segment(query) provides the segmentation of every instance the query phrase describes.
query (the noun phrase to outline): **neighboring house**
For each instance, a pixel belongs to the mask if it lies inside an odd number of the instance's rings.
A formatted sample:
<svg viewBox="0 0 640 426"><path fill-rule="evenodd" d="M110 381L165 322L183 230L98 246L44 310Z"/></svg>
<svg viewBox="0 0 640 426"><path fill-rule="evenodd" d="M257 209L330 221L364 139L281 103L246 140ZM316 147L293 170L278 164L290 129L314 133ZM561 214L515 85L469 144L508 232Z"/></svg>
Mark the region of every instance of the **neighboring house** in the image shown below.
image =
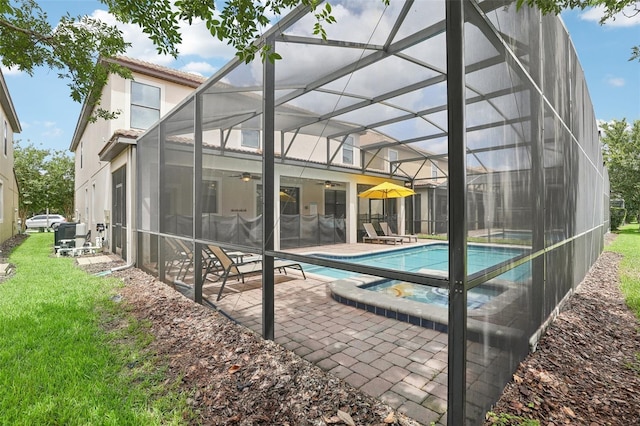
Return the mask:
<svg viewBox="0 0 640 426"><path fill-rule="evenodd" d="M206 79L199 76L125 57L101 60L116 63L131 70L133 79L129 80L112 74L102 91L100 107L107 110L121 112L117 119L90 121L94 109L85 101L69 149L75 153L75 221L87 224L87 230L92 232L92 238L94 242L101 224L105 226L103 236L111 251L120 255L123 259L131 261L135 255L132 251L132 233L135 209L135 145L137 137L179 103Z"/></svg>
<svg viewBox="0 0 640 426"><path fill-rule="evenodd" d="M18 220L19 187L15 176L13 151L14 133L20 133L21 127L3 76L0 70L0 167L0 243L12 237L19 231Z"/></svg>

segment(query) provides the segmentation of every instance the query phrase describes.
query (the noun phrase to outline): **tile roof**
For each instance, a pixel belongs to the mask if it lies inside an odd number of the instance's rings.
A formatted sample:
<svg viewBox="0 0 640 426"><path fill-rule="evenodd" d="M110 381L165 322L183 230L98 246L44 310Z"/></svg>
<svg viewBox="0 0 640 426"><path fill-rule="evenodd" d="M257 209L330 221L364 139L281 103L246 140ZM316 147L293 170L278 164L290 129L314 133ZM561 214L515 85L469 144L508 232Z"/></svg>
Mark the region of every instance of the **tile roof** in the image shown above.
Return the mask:
<svg viewBox="0 0 640 426"><path fill-rule="evenodd" d="M119 64L136 72L160 78L166 80L174 81L182 84L196 88L207 80L205 77L191 73L181 71L167 67L136 59L124 56L116 56L118 57L103 59L105 61Z"/></svg>

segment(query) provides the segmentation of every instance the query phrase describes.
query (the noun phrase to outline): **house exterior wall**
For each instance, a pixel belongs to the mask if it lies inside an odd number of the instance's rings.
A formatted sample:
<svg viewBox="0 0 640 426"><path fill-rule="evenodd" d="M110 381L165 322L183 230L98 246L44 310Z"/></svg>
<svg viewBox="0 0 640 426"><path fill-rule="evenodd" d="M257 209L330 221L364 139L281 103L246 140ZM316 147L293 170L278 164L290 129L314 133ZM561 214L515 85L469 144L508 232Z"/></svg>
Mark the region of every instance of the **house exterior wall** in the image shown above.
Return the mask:
<svg viewBox="0 0 640 426"><path fill-rule="evenodd" d="M133 129L131 125L132 112L131 103L131 89L133 81L160 88L160 118L193 91L192 87L139 72L133 71L132 81L112 74L102 92L101 107L113 111L120 111L119 116L112 120L99 120L95 122L88 122L81 133L76 132L72 146L75 157L75 211L74 220L87 224L87 229L95 232L97 223L108 224L105 237L109 246L112 237L109 226L112 218L112 190L111 185L112 173L121 167L127 167L127 223L132 224L134 220L132 210L134 205L133 196L135 185L133 181L134 172L129 169L135 165L131 161L135 154L135 146L127 147L111 161L100 161L100 154L113 136L118 131ZM127 237L127 258L133 255L132 237Z"/></svg>
<svg viewBox="0 0 640 426"><path fill-rule="evenodd" d="M15 132L21 129L14 129L11 123L15 122L19 124L13 110L13 105L5 84L3 75L0 72L0 97L2 97L0 105L0 243L14 236L19 230L17 221L18 217L19 190L14 170L14 154L13 145ZM3 105L7 105L9 110L5 110Z"/></svg>
<svg viewBox="0 0 640 426"><path fill-rule="evenodd" d="M9 124L5 112L1 110L0 117L0 127L2 143L2 152L0 152L0 196L2 199L0 202L0 242L7 240L16 234L18 230L17 219L17 212L19 197L18 187L14 172L13 141L13 130ZM5 156L4 147L4 137L5 127L7 135L7 151Z"/></svg>

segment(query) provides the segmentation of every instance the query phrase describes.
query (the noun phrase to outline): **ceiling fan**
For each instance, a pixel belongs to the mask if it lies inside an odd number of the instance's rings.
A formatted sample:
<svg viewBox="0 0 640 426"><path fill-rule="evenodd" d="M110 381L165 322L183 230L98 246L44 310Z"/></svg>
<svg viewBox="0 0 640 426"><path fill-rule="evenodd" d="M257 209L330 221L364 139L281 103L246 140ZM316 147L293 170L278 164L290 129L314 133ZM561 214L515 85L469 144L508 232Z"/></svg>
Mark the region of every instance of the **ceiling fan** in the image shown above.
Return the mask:
<svg viewBox="0 0 640 426"><path fill-rule="evenodd" d="M342 184L341 183L331 182L333 181L326 180L326 181L316 183L319 185L324 185L325 188L334 188L332 187L342 186Z"/></svg>
<svg viewBox="0 0 640 426"><path fill-rule="evenodd" d="M232 175L229 177L239 177L242 181L247 182L251 181L252 180L260 180L262 176L256 175L254 175L248 172L244 172L238 175Z"/></svg>

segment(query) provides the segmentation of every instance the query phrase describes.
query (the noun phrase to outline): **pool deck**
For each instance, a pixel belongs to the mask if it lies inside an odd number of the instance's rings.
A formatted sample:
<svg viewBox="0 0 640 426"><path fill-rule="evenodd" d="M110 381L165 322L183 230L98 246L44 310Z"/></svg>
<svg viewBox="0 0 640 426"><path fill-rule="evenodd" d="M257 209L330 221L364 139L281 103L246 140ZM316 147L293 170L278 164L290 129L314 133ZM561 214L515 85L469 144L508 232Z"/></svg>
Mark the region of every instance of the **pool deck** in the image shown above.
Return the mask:
<svg viewBox="0 0 640 426"><path fill-rule="evenodd" d="M374 314L333 300L330 294L328 281L309 275L305 281L296 270L287 275L277 274L275 289L275 341L326 371L341 378L359 390L386 403L400 412L424 424L446 425L447 385L448 335L434 330ZM214 305L239 323L258 333L262 334L262 297L260 277L247 279L245 284L237 283L227 284L230 290ZM385 244L342 244L320 248L298 249L294 252L328 252L334 254L355 254L394 248ZM467 372L469 384L484 389L492 384L482 379L484 367L470 363ZM217 284L204 285L203 295L213 302L219 288ZM480 344L469 343L469 351L487 352ZM395 246L414 246L423 242Z"/></svg>

